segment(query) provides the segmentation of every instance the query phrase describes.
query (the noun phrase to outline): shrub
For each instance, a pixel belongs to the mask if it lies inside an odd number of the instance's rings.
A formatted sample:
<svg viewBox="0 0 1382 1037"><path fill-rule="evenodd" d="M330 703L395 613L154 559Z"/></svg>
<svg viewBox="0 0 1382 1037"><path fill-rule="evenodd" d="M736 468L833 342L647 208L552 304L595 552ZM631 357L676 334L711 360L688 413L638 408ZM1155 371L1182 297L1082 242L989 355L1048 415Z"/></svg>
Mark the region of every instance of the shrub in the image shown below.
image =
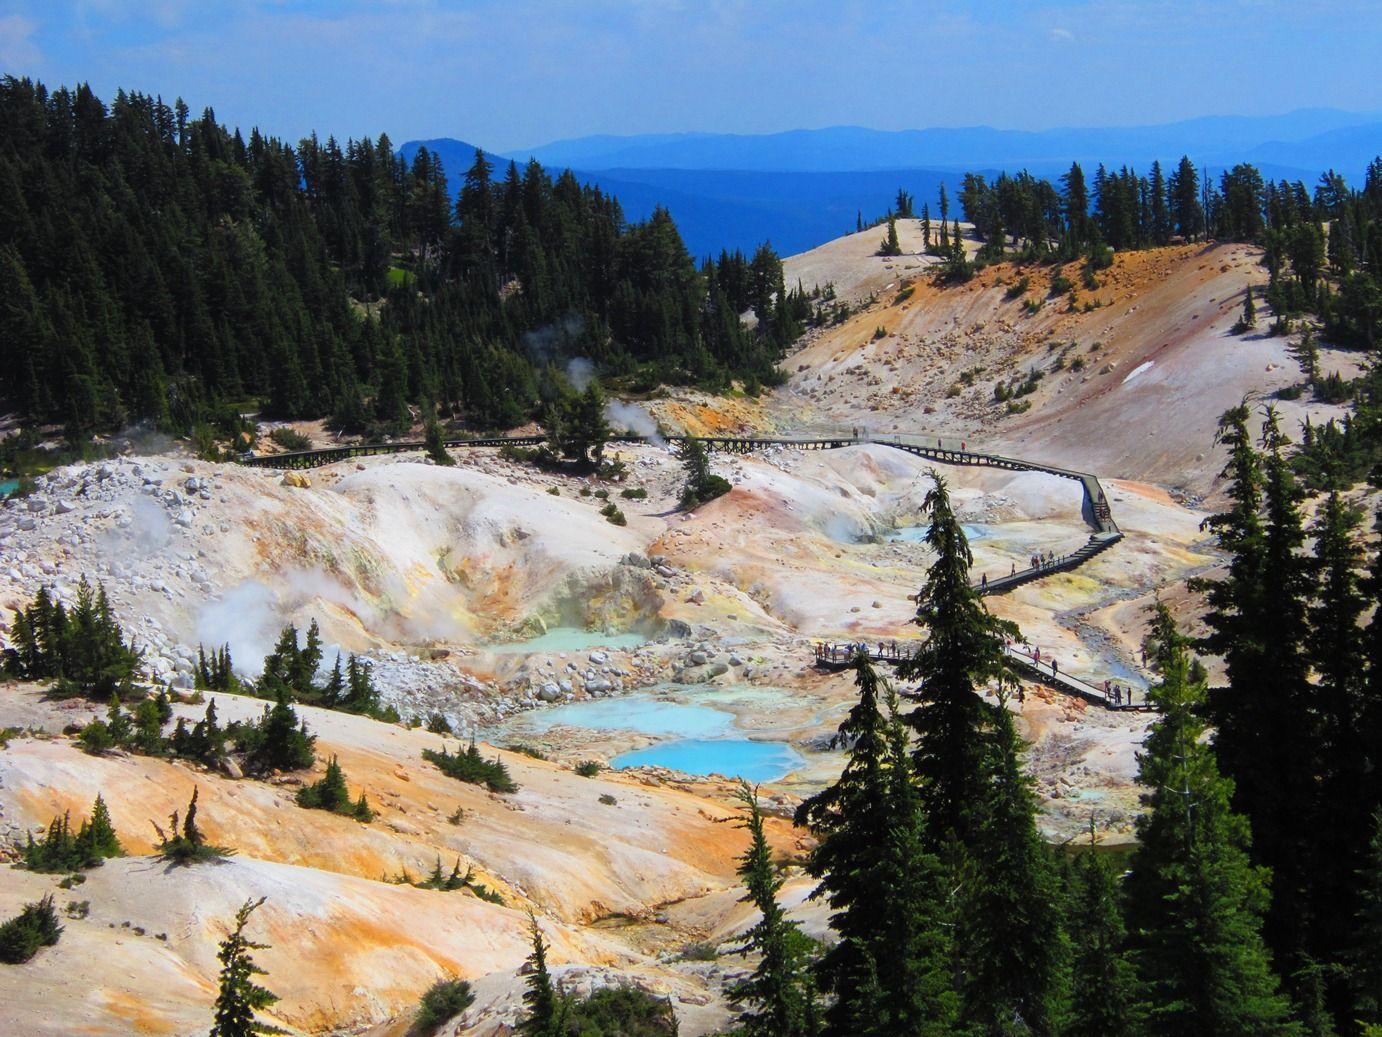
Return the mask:
<svg viewBox="0 0 1382 1037"><path fill-rule="evenodd" d="M1019 280L1009 287L1005 293L1006 300L1013 300L1025 294L1030 287L1030 278L1024 274Z"/></svg>
<svg viewBox="0 0 1382 1037"><path fill-rule="evenodd" d="M885 328L881 326L877 326L873 335L873 339L876 341L887 337L887 332Z"/></svg>
<svg viewBox="0 0 1382 1037"><path fill-rule="evenodd" d="M606 793L599 795L598 800L601 804L611 806L617 805L617 799L613 795Z"/></svg>
<svg viewBox="0 0 1382 1037"><path fill-rule="evenodd" d="M48 873L69 872L100 865L105 858L124 856L124 851L112 827L108 810L102 797L98 794L93 804L91 819L83 821L79 830L74 833L70 826L70 816L66 813L52 820L45 836L37 841L30 835L24 850L24 866L32 871Z"/></svg>
<svg viewBox="0 0 1382 1037"><path fill-rule="evenodd" d="M636 500L646 499L648 495L647 490L641 487L635 487L631 488L626 488L621 491L621 497L625 499Z"/></svg>
<svg viewBox="0 0 1382 1037"><path fill-rule="evenodd" d="M434 764L445 774L460 781L484 786L497 793L514 793L519 788L509 775L506 767L499 759L487 760L481 755L473 739L464 753L451 754L443 747L442 751L423 750L423 758Z"/></svg>
<svg viewBox="0 0 1382 1037"><path fill-rule="evenodd" d="M717 961L720 955L717 945L707 942L690 944L680 955L682 960L693 961Z"/></svg>
<svg viewBox="0 0 1382 1037"><path fill-rule="evenodd" d="M909 285L900 290L893 299L892 305L899 305L910 299L913 295L915 290L915 286Z"/></svg>
<svg viewBox="0 0 1382 1037"><path fill-rule="evenodd" d="M78 741L84 751L93 755L100 755L113 747L115 742L109 728L103 721L93 720L83 728L78 736Z"/></svg>
<svg viewBox="0 0 1382 1037"><path fill-rule="evenodd" d="M428 457L436 464L442 466L454 466L455 462L446 449L444 433L439 423L434 419L427 422L425 428L425 451Z"/></svg>
<svg viewBox="0 0 1382 1037"><path fill-rule="evenodd" d="M337 758L333 756L322 779L310 785L300 788L296 794L296 802L303 808L324 810L366 822L373 820L375 814L368 804L363 790L354 802L350 799L346 780Z"/></svg>
<svg viewBox="0 0 1382 1037"><path fill-rule="evenodd" d="M1043 305L1043 299L1025 298L1022 304L1024 311L1030 314L1034 314L1040 311Z"/></svg>
<svg viewBox="0 0 1382 1037"><path fill-rule="evenodd" d="M313 446L310 438L292 428L283 427L273 429L269 434L269 439L284 450L293 452L310 450Z"/></svg>
<svg viewBox="0 0 1382 1037"><path fill-rule="evenodd" d="M600 989L584 999L570 1001L566 1015L566 1033L579 1035L594 1034L617 1034L621 1037L676 1037L678 1026L671 1003L630 985Z"/></svg>
<svg viewBox="0 0 1382 1037"><path fill-rule="evenodd" d="M555 486L551 486L546 491L549 495L556 496L560 496L560 491L559 487Z"/></svg>
<svg viewBox="0 0 1382 1037"><path fill-rule="evenodd" d="M606 513L607 521L617 526L627 526L627 519L623 512L617 507L611 506L611 510Z"/></svg>
<svg viewBox="0 0 1382 1037"><path fill-rule="evenodd" d="M593 496L602 500L607 500L609 496L609 489L601 488L593 491Z"/></svg>
<svg viewBox="0 0 1382 1037"><path fill-rule="evenodd" d="M1086 363L1084 357L1075 357L1070 363L1070 370L1077 372L1084 369Z"/></svg>
<svg viewBox="0 0 1382 1037"><path fill-rule="evenodd" d="M455 810L447 818L448 822L453 825L459 825L464 822L465 814L464 809L458 805Z"/></svg>
<svg viewBox="0 0 1382 1037"><path fill-rule="evenodd" d="M458 979L437 980L424 994L420 1000L411 1032L420 1035L429 1035L435 1032L441 1025L459 1015L474 1003L475 996L468 982Z"/></svg>
<svg viewBox="0 0 1382 1037"><path fill-rule="evenodd" d="M59 923L52 895L47 895L37 902L25 905L20 914L0 925L0 962L8 964L21 964L30 960L42 947L56 945L64 928Z"/></svg>
<svg viewBox="0 0 1382 1037"><path fill-rule="evenodd" d="M448 734L452 733L452 727L448 718L439 712L434 712L427 718L426 727L428 732L440 734Z"/></svg>
<svg viewBox="0 0 1382 1037"><path fill-rule="evenodd" d="M1074 284L1062 273L1058 272L1052 278L1049 291L1050 296L1064 295L1069 293L1074 289Z"/></svg>
<svg viewBox="0 0 1382 1037"><path fill-rule="evenodd" d="M574 769L578 776L589 778L598 775L603 769L603 764L598 761L592 760L586 760L577 763Z"/></svg>
<svg viewBox="0 0 1382 1037"><path fill-rule="evenodd" d="M160 840L158 847L161 859L175 865L188 865L223 859L232 855L233 851L228 848L208 843L196 822L198 797L198 791L195 787L181 826L176 810L170 817L172 836L167 835L155 824Z"/></svg>
<svg viewBox="0 0 1382 1037"><path fill-rule="evenodd" d="M508 743L502 747L507 751L523 755L535 759L546 761L548 758L546 754L536 747L523 743Z"/></svg>

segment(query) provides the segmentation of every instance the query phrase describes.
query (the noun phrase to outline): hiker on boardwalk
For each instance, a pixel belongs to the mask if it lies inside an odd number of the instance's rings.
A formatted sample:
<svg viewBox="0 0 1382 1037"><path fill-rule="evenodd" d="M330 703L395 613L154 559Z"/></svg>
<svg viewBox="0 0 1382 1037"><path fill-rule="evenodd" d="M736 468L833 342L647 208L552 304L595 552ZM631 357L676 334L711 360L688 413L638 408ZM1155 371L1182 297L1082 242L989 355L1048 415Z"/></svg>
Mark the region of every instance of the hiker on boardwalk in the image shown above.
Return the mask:
<svg viewBox="0 0 1382 1037"><path fill-rule="evenodd" d="M1050 662L1051 669L1053 678L1058 676L1058 661L1053 657Z"/></svg>
<svg viewBox="0 0 1382 1037"><path fill-rule="evenodd" d="M986 590L988 585L987 574L985 573L981 575L981 589Z"/></svg>
<svg viewBox="0 0 1382 1037"><path fill-rule="evenodd" d="M1015 561L1011 563L1010 576L1015 576L1016 570Z"/></svg>

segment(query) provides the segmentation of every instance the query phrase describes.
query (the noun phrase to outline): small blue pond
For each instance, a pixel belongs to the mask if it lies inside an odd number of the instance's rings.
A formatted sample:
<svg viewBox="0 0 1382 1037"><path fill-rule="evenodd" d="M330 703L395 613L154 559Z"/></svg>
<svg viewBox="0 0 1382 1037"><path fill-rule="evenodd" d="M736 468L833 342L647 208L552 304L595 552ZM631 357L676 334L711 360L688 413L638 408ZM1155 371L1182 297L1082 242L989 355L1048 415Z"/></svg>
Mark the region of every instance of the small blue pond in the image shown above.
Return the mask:
<svg viewBox="0 0 1382 1037"><path fill-rule="evenodd" d="M640 695L626 697L577 702L527 713L515 719L508 727L510 734L541 733L563 726L600 730L630 731L653 736L666 736L669 740L615 756L610 762L615 769L642 766L660 766L695 775L719 774L757 782L780 780L805 762L797 751L785 743L739 738L734 716L723 710Z"/></svg>
<svg viewBox="0 0 1382 1037"><path fill-rule="evenodd" d="M925 524L901 527L884 535L884 540L891 542L923 542L929 527ZM985 524L969 523L961 525L967 540L971 543L989 538L992 534L991 527Z"/></svg>
<svg viewBox="0 0 1382 1037"><path fill-rule="evenodd" d="M17 490L19 486L19 481L15 479L0 481L0 499L4 499Z"/></svg>
<svg viewBox="0 0 1382 1037"><path fill-rule="evenodd" d="M635 648L647 642L648 638L639 633L608 634L576 627L552 627L542 635L525 641L487 645L485 650L492 653L517 654L547 652L583 651L596 648Z"/></svg>
<svg viewBox="0 0 1382 1037"><path fill-rule="evenodd" d="M578 702L533 712L522 718L524 729L541 733L557 726L568 726L602 730L623 730L652 735L673 735L685 738L702 738L726 736L734 730L734 716L720 710L639 696Z"/></svg>
<svg viewBox="0 0 1382 1037"><path fill-rule="evenodd" d="M792 747L784 743L754 741L738 739L681 739L621 754L610 761L615 769L640 766L659 766L699 775L718 774L740 778L752 782L764 782L782 779L802 765L802 757Z"/></svg>

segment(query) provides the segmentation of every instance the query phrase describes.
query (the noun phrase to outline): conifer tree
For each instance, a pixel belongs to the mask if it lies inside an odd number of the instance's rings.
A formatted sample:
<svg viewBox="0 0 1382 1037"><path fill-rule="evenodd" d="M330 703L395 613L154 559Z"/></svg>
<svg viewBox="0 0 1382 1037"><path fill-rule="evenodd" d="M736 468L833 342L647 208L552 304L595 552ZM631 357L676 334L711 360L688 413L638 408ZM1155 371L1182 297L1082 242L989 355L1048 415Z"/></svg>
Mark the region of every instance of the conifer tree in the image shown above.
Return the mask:
<svg viewBox="0 0 1382 1037"><path fill-rule="evenodd" d="M886 236L877 251L877 255L885 257L893 257L902 255L902 251L898 237L895 217L890 214L887 219L887 231Z"/></svg>
<svg viewBox="0 0 1382 1037"><path fill-rule="evenodd" d="M1236 326L1237 330L1241 332L1254 328L1256 324L1256 310L1254 302L1252 286L1250 284L1245 290L1242 314Z"/></svg>
<svg viewBox="0 0 1382 1037"><path fill-rule="evenodd" d="M1354 996L1354 1014L1358 1022L1365 1026L1382 1027L1382 810L1372 817L1371 837L1366 858L1359 874L1359 906L1355 920L1355 933L1347 959Z"/></svg>
<svg viewBox="0 0 1382 1037"><path fill-rule="evenodd" d="M819 841L807 869L822 882L812 896L824 896L832 909L831 926L840 939L816 964L820 987L835 997L824 1015L825 1035L875 1037L953 1034L958 1000L951 988L949 948L940 913L939 862L922 850L924 820L907 749L907 736L895 712L896 699L886 681L880 680L867 656L860 654L854 668L860 697L838 730L836 743L850 745L848 760L839 781L800 805L796 823L810 829Z"/></svg>
<svg viewBox="0 0 1382 1037"><path fill-rule="evenodd" d="M338 650L334 666L331 674L321 691L321 703L324 707L334 709L338 707L344 699L346 686L342 671L340 654Z"/></svg>
<svg viewBox="0 0 1382 1037"><path fill-rule="evenodd" d="M987 762L988 742L994 711L980 696L980 690L991 683L1010 688L1014 679L1006 662L1004 638L1020 636L1015 625L992 617L969 582L972 557L963 529L951 505L946 481L933 470L934 487L928 492L923 505L930 517L925 542L936 557L917 596L916 623L926 629L925 639L915 655L897 670L904 679L922 681L916 692L921 704L905 718L916 733L915 766L921 788L929 847L936 853L954 838L968 848L977 843L988 786Z"/></svg>
<svg viewBox="0 0 1382 1037"><path fill-rule="evenodd" d="M756 789L743 782L738 795L749 813L737 823L749 832L750 845L741 859L738 872L747 890L741 902L753 904L761 916L747 933L743 952L754 951L761 957L751 975L731 988L730 997L734 1002L748 1006L738 1019L745 1037L815 1037L811 1025L815 1009L806 980L806 940L794 922L788 920L777 898L783 882L775 872Z"/></svg>
<svg viewBox="0 0 1382 1037"><path fill-rule="evenodd" d="M1096 847L1091 819L1090 846L1074 865L1072 900L1068 924L1073 949L1071 1010L1065 1037L1132 1037L1139 1032L1140 1019L1136 1010L1137 978L1126 948L1126 932L1118 880L1103 854Z"/></svg>
<svg viewBox="0 0 1382 1037"><path fill-rule="evenodd" d="M85 823L78 837L78 843L85 855L106 858L123 856L124 852L113 826L107 806L102 796L98 794L93 802L91 818Z"/></svg>
<svg viewBox="0 0 1382 1037"><path fill-rule="evenodd" d="M975 881L963 897L959 951L965 975L963 986L963 1016L987 1033L1016 1032L1050 1036L1059 1033L1066 995L1069 948L1061 925L1056 877L1051 852L1036 829L1036 805L1020 760L1022 744L1009 711L1001 705L993 711L991 747L987 767L988 784L982 822L973 851Z"/></svg>
<svg viewBox="0 0 1382 1037"><path fill-rule="evenodd" d="M1290 1020L1288 1003L1279 991L1261 931L1269 873L1248 860L1249 825L1231 806L1232 782L1219 774L1212 751L1202 742L1206 724L1200 716L1205 684L1202 669L1192 661L1166 606L1159 602L1153 607L1152 645L1161 680L1148 694L1161 710L1140 754L1138 781L1144 788L1144 813L1136 820L1139 842L1128 881L1130 937L1150 1032L1169 1037L1195 1037L1211 1033L1225 1037L1295 1037L1300 1031Z"/></svg>
<svg viewBox="0 0 1382 1037"><path fill-rule="evenodd" d="M256 982L255 977L267 974L253 960L252 951L267 949L268 945L252 941L245 933L250 917L267 899L262 897L257 900L247 900L236 913L234 930L220 943L217 956L221 964L211 1037L249 1037L271 1031L255 1017L258 1011L269 1007L278 1000L277 996Z"/></svg>
<svg viewBox="0 0 1382 1037"><path fill-rule="evenodd" d="M519 1032L527 1037L560 1037L563 1027L565 1012L564 1007L565 998L553 983L546 960L546 943L534 915L529 912L529 925L532 949L527 961L530 970L523 999L528 1013L519 1025Z"/></svg>
<svg viewBox="0 0 1382 1037"><path fill-rule="evenodd" d="M709 457L703 443L697 437L687 436L682 441L680 455L686 480L681 497L681 506L686 510L728 493L731 487L727 480L711 471Z"/></svg>
<svg viewBox="0 0 1382 1037"><path fill-rule="evenodd" d="M425 428L425 444L424 448L427 455L434 463L443 466L452 466L456 463L447 450L444 436L440 423L433 417L427 421Z"/></svg>
<svg viewBox="0 0 1382 1037"><path fill-rule="evenodd" d="M923 204L922 221L923 245L924 251L930 253L932 244L932 229L929 210L929 204Z"/></svg>

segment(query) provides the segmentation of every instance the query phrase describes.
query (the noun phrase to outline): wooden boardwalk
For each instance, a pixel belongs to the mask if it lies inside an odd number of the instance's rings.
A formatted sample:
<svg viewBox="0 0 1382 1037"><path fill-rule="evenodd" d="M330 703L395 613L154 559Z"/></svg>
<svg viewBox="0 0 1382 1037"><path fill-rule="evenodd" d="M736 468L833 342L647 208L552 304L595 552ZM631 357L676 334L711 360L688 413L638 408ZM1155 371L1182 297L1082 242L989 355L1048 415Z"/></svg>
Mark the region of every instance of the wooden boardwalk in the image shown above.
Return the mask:
<svg viewBox="0 0 1382 1037"><path fill-rule="evenodd" d="M1082 515L1092 531L1087 542L1076 550L1036 565L974 584L973 589L983 595L1001 594L1053 574L1074 570L1120 541L1123 535L1115 522L1107 497L1095 475L968 448L967 442L915 435L871 435L855 429L846 434L835 430L797 436L757 436L743 435L702 437L700 441L709 449L745 454L772 447L800 450L828 450L860 445L883 445L941 464L1039 472L1080 482L1083 495ZM371 455L403 453L424 450L424 442L412 440L349 445L241 458L242 465L278 469L309 469ZM1052 673L1047 664L1037 665L1035 660L1010 646L1009 654L1015 669L1031 678L1111 709L1147 708L1143 706L1114 705L1102 689L1063 673ZM547 436L541 435L447 439L448 449L494 449L510 446L534 447L543 443ZM651 437L625 434L610 437L609 443L648 443ZM850 660L818 659L817 664L842 669ZM877 661L896 664L899 660L885 651L877 654ZM667 436L664 441L672 444L683 443L687 436Z"/></svg>
<svg viewBox="0 0 1382 1037"><path fill-rule="evenodd" d="M1148 700L1145 688L1135 688L1127 682L1116 682L1123 691L1117 698L1102 686L1094 684L1052 666L1049 661L1038 661L1034 654L1023 645L1006 645L1005 650L1010 666L1020 675L1062 692L1082 698L1091 703L1113 711L1141 712L1154 710L1154 705ZM872 662L896 666L910 658L919 645L920 641L888 641L875 643L837 644L818 644L814 646L815 665L820 669L841 671L852 666L859 652L866 651ZM904 693L902 697L915 697L915 693Z"/></svg>

